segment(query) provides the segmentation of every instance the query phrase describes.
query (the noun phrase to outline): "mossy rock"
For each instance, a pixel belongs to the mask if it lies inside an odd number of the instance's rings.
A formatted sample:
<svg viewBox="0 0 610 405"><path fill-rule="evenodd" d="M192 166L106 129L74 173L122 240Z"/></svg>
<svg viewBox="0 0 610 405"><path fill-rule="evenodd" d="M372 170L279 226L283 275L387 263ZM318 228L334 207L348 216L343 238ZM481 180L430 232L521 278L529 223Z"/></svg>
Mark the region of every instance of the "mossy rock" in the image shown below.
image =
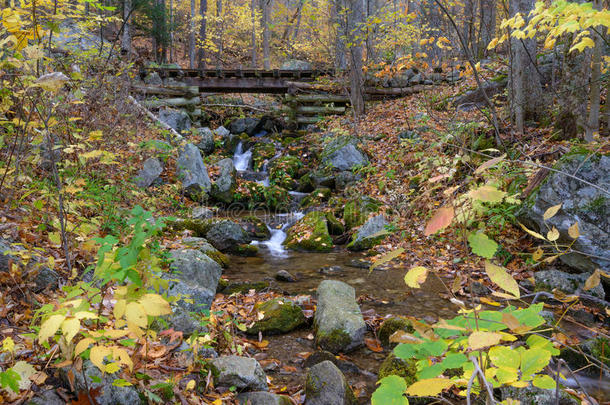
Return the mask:
<svg viewBox="0 0 610 405"><path fill-rule="evenodd" d="M390 375L396 375L403 378L408 386L409 386L416 382L417 367L416 360L414 359L405 360L397 357L391 352L381 365L378 374L378 381Z"/></svg>
<svg viewBox="0 0 610 405"><path fill-rule="evenodd" d="M242 181L234 194L234 201L243 204L251 209L263 206L281 212L287 212L290 208L290 202L292 198L286 189L273 184L268 187L253 181Z"/></svg>
<svg viewBox="0 0 610 405"><path fill-rule="evenodd" d="M391 335L400 330L402 330L408 333L413 333L414 330L410 322L406 319L398 317L393 317L385 320L380 327L378 333L378 337L384 347L392 347L397 344L390 343L389 339Z"/></svg>
<svg viewBox="0 0 610 405"><path fill-rule="evenodd" d="M239 142L244 142L244 151L250 146L249 140L250 142L250 138L247 134L243 133L239 135L231 135L226 138L224 145L225 151L231 156L235 151Z"/></svg>
<svg viewBox="0 0 610 405"><path fill-rule="evenodd" d="M332 250L332 240L329 233L326 219L324 212L313 211L307 214L292 227L289 230L288 235L284 244L289 248L297 250L324 252L328 252Z"/></svg>
<svg viewBox="0 0 610 405"><path fill-rule="evenodd" d="M332 192L330 188L325 187L321 187L316 189L312 192L306 197L302 200L300 206L304 208L321 205L324 202L328 201L331 196Z"/></svg>
<svg viewBox="0 0 610 405"><path fill-rule="evenodd" d="M246 333L253 334L257 334L261 332L265 334L269 334L286 333L296 328L305 323L306 319L301 308L291 301L279 298L255 305L255 307L259 313L263 315L263 318L257 321L254 326L248 329Z"/></svg>
<svg viewBox="0 0 610 405"><path fill-rule="evenodd" d="M274 144L270 142L257 142L252 148L252 163L254 171L261 171L265 162L269 160L274 157L276 153L276 149Z"/></svg>
<svg viewBox="0 0 610 405"><path fill-rule="evenodd" d="M344 234L345 230L345 228L343 224L338 220L332 212L326 212L325 216L327 221L327 224L330 235L337 236Z"/></svg>
<svg viewBox="0 0 610 405"><path fill-rule="evenodd" d="M211 227L215 222L214 220L206 219L207 220L189 219L178 219L174 221L168 222L169 227L174 230L177 231L189 230L193 232L193 236L200 237L204 237Z"/></svg>
<svg viewBox="0 0 610 405"><path fill-rule="evenodd" d="M249 244L240 244L231 248L230 252L238 256L250 257L254 257L258 254L259 250L257 246Z"/></svg>
<svg viewBox="0 0 610 405"><path fill-rule="evenodd" d="M273 172L282 172L287 174L291 177L296 178L302 166L300 159L294 156L287 155L289 156L282 156L275 160L273 162L270 166L270 176L273 176Z"/></svg>
<svg viewBox="0 0 610 405"><path fill-rule="evenodd" d="M378 201L368 196L365 196L358 199L347 202L344 207L343 215L343 219L347 229L352 229L361 225L366 221L371 212L378 212L382 204Z"/></svg>
<svg viewBox="0 0 610 405"><path fill-rule="evenodd" d="M227 268L229 263L229 259L227 255L224 254L212 246L207 240L198 238L186 238L181 241L186 245L196 249L200 251L206 255L217 263L223 268Z"/></svg>
<svg viewBox="0 0 610 405"><path fill-rule="evenodd" d="M263 290L269 287L269 283L262 281L260 282L236 282L232 283L228 282L226 286L222 290L218 289L217 291L222 293L228 295L236 293L245 294L252 290L258 291Z"/></svg>
<svg viewBox="0 0 610 405"><path fill-rule="evenodd" d="M298 184L297 189L300 192L312 192L315 188L315 182L313 177L311 173L308 173L304 175L298 180Z"/></svg>
<svg viewBox="0 0 610 405"><path fill-rule="evenodd" d="M597 337L586 341L581 344L581 348L584 353L593 357L610 367L610 340L604 337ZM588 359L583 354L570 350L566 348L561 350L559 357L567 362L572 369L580 369L590 364ZM595 370L599 370L596 367Z"/></svg>
<svg viewBox="0 0 610 405"><path fill-rule="evenodd" d="M242 220L242 225L249 235L256 239L262 240L266 240L270 238L271 234L267 226L264 221L259 218L255 216L247 216Z"/></svg>

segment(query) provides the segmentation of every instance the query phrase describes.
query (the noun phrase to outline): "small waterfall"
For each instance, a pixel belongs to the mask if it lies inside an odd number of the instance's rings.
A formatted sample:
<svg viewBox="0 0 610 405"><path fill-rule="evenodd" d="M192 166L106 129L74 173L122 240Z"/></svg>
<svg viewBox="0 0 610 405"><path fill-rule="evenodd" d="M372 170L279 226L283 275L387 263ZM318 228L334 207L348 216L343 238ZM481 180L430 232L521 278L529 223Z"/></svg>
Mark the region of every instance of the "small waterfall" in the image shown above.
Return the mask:
<svg viewBox="0 0 610 405"><path fill-rule="evenodd" d="M252 151L249 149L244 152L243 149L243 142L240 141L237 146L236 150L234 154L233 161L236 171L244 171L248 169L252 155Z"/></svg>
<svg viewBox="0 0 610 405"><path fill-rule="evenodd" d="M287 252L283 245L283 243L287 237L286 231L300 219L305 215L301 212L293 212L286 214L280 214L276 216L276 220L282 225L278 228L273 228L268 225L267 226L271 234L270 239L265 241L255 241L251 244L266 246L272 256L279 257L287 257Z"/></svg>

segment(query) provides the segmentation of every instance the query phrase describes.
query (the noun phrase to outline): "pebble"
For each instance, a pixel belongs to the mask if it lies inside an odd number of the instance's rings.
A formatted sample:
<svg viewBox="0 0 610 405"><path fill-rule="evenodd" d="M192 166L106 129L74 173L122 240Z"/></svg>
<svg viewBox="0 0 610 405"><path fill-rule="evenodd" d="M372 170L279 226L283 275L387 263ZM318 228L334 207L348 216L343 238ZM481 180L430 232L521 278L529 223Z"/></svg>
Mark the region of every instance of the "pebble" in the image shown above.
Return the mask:
<svg viewBox="0 0 610 405"><path fill-rule="evenodd" d="M285 270L281 270L276 273L275 278L276 280L286 282L296 282L297 278Z"/></svg>

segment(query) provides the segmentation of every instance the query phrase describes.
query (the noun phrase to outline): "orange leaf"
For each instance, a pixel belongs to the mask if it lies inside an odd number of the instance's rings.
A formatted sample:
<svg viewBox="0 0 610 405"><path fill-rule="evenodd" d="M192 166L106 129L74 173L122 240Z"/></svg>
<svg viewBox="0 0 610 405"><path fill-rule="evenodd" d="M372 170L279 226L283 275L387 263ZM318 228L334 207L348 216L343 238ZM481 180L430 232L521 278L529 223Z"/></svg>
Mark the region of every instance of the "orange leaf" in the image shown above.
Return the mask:
<svg viewBox="0 0 610 405"><path fill-rule="evenodd" d="M438 209L426 226L424 232L424 236L429 236L445 228L450 225L454 217L454 211L453 207L444 207L439 209Z"/></svg>
<svg viewBox="0 0 610 405"><path fill-rule="evenodd" d="M379 339L365 338L365 343L366 345L371 351L376 352L383 352L383 347L382 349Z"/></svg>

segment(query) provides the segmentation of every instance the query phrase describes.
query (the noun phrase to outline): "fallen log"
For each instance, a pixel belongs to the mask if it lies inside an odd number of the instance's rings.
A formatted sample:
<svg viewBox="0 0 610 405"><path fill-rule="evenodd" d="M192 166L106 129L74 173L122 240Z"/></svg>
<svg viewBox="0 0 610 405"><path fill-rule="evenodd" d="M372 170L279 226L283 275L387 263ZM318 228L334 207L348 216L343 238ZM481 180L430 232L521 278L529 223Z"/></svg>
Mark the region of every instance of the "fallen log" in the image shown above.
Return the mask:
<svg viewBox="0 0 610 405"><path fill-rule="evenodd" d="M187 98L179 97L181 98L174 98L151 100L145 100L142 104L149 108L170 107L180 107L201 104L201 100L199 97Z"/></svg>
<svg viewBox="0 0 610 405"><path fill-rule="evenodd" d="M129 94L128 99L135 107L146 115L152 120L158 124L164 129L168 131L172 136L173 134L173 139L168 136L168 140L170 143L179 142L184 138L179 134L171 127L162 121L155 115L150 111L142 105Z"/></svg>
<svg viewBox="0 0 610 405"><path fill-rule="evenodd" d="M314 106L299 106L296 113L306 115L314 115L318 114L323 115L328 115L341 114L345 113L346 107L336 107Z"/></svg>
<svg viewBox="0 0 610 405"><path fill-rule="evenodd" d="M173 86L169 87L161 86L135 85L131 85L131 90L134 92L149 95L179 96L195 96L199 95L198 87L194 86Z"/></svg>

